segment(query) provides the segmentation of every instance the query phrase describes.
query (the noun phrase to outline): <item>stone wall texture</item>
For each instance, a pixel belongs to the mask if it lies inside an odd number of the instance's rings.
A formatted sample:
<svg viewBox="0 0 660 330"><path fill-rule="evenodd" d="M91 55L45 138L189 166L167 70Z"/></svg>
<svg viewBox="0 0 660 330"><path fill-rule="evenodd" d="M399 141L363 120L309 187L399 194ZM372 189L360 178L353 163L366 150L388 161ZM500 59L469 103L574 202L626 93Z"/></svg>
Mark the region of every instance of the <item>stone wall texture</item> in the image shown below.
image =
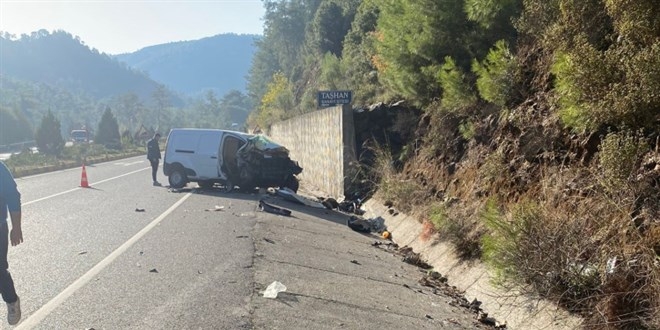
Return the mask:
<svg viewBox="0 0 660 330"><path fill-rule="evenodd" d="M350 180L350 166L355 160L355 131L352 113L350 106L337 106L316 111L272 125L267 135L276 142L285 146L289 149L291 159L298 161L303 168L303 172L298 176L302 184L313 187L331 195L327 197L342 198Z"/></svg>

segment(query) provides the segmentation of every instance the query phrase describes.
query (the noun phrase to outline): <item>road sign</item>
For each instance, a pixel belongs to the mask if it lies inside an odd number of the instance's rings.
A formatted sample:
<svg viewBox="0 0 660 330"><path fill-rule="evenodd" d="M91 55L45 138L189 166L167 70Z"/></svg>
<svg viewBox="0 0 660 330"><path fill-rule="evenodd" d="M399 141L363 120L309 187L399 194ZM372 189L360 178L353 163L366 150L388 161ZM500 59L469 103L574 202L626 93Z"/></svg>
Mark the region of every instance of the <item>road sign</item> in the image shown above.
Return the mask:
<svg viewBox="0 0 660 330"><path fill-rule="evenodd" d="M318 107L325 107L332 106L340 104L350 104L352 100L352 91L319 91L317 96L318 100Z"/></svg>

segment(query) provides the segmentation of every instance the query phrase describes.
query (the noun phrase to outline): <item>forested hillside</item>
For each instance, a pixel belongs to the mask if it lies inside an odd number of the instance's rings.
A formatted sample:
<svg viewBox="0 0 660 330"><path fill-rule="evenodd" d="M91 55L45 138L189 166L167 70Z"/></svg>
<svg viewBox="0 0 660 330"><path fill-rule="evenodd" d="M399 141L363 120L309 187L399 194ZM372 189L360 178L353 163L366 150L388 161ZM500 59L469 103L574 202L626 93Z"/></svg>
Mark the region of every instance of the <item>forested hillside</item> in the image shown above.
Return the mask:
<svg viewBox="0 0 660 330"><path fill-rule="evenodd" d="M189 95L200 95L207 91L213 91L218 95L223 95L232 90L245 91L246 87L246 76L250 66L255 49L255 41L259 39L259 35L247 35L223 34L194 41L183 41L147 47L132 53L116 55L115 58L132 68L146 73L153 79L167 86L172 90Z"/></svg>
<svg viewBox="0 0 660 330"><path fill-rule="evenodd" d="M230 128L233 122L242 126L252 106L247 96L241 91L248 71L247 67L242 69L229 59L238 57L231 52L222 51L216 43L202 40L199 46L194 41L178 44L177 49L188 48L197 49L190 58L178 57L176 63L181 72L170 72L167 79L178 80L185 84L190 83L190 72L195 72L195 79L208 85L208 90L193 96L184 96L136 69L131 68L108 55L86 46L84 42L64 31L40 31L18 37L6 34L0 34L0 145L34 140L35 130L49 110L61 124L62 134L66 140L70 131L84 127L95 130L104 112L108 108L116 117L123 136L131 136L142 127L167 133L171 127L203 127ZM219 81L214 67L200 72L202 52L215 62L223 62L227 57L227 62L235 66L230 76L222 78L222 85L214 86L212 81ZM172 63L152 53L148 60L157 72L156 63ZM235 49L241 51L243 60L251 58L250 48ZM213 91L225 88L223 95ZM167 57L172 53L166 52L160 56Z"/></svg>
<svg viewBox="0 0 660 330"><path fill-rule="evenodd" d="M7 76L22 80L44 83L77 93L81 92L95 98L102 98L131 91L141 96L149 96L157 87L157 83L137 71L128 70L118 62L111 59L107 54L103 54L94 49L90 50L82 41L63 31L57 31L50 33L44 29L29 35L24 35L17 39L13 39L6 36L0 37L0 59L2 63L0 72L3 76Z"/></svg>
<svg viewBox="0 0 660 330"><path fill-rule="evenodd" d="M583 317L585 329L660 329L660 44L660 7L655 0L398 0L285 0L266 1L265 30L250 70L248 92L258 109L250 115L250 124L267 128L270 123L316 109L315 98L317 90L354 90L354 107L368 110L386 107L393 113L388 138L372 140L370 157L362 158L363 182L376 182L377 194L423 220L428 238L452 241L466 261L478 259L488 263L501 284L542 296ZM402 144L391 150L386 143L394 138ZM381 101L385 105L369 107Z"/></svg>

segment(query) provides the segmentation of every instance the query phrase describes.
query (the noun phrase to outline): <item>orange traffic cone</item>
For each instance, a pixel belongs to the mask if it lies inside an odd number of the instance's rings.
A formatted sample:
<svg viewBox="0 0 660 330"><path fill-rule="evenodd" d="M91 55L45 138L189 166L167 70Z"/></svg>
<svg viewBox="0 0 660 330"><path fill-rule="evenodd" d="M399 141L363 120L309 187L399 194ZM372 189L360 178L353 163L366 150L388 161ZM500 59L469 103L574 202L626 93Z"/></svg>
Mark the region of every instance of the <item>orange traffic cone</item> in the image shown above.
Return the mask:
<svg viewBox="0 0 660 330"><path fill-rule="evenodd" d="M84 188L88 188L90 187L88 181L85 166L83 162L82 167L82 173L81 182L80 186Z"/></svg>

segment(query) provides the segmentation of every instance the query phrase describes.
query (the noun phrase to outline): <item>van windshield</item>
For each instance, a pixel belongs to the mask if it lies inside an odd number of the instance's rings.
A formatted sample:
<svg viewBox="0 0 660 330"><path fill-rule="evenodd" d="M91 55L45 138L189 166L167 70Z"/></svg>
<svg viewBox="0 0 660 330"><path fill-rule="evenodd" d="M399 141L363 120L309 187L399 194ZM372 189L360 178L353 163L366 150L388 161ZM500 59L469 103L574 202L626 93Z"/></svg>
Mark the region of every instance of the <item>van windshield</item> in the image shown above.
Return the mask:
<svg viewBox="0 0 660 330"><path fill-rule="evenodd" d="M85 131L80 130L76 130L71 132L71 136L74 141L87 141L87 132Z"/></svg>

